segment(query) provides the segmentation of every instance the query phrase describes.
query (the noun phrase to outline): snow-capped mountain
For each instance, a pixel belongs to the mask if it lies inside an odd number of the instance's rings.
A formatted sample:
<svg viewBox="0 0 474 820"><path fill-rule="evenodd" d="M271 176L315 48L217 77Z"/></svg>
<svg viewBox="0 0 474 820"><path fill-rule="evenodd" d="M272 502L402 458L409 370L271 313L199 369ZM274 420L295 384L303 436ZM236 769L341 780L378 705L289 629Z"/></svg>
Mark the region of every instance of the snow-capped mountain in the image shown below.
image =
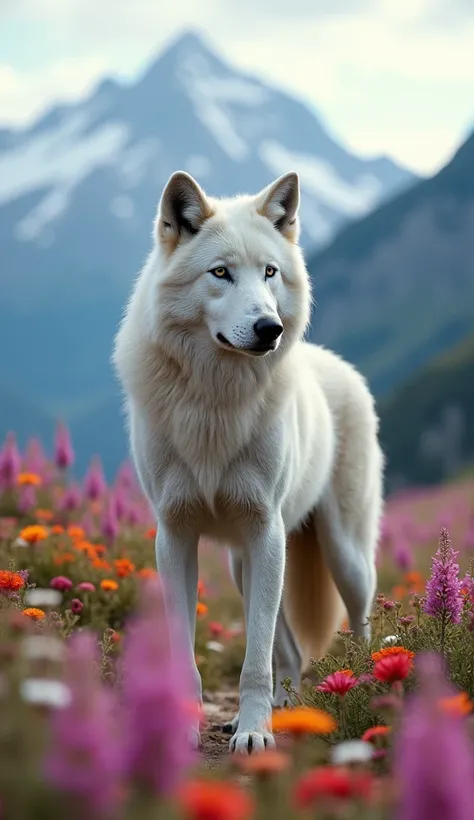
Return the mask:
<svg viewBox="0 0 474 820"><path fill-rule="evenodd" d="M149 249L152 222L160 192L168 176L176 169L187 169L214 196L257 191L276 176L293 168L301 174L303 245L313 248L327 243L339 226L370 211L383 199L414 180L412 175L385 157L367 161L350 154L327 134L315 114L300 101L226 64L197 34L186 33L169 46L137 81L127 84L106 79L81 102L53 107L30 128L16 131L0 130L0 227L1 267L0 342L9 352L2 365L0 381L7 388L35 395L48 411L80 414L81 409L111 388L109 357L113 334L130 282Z"/></svg>

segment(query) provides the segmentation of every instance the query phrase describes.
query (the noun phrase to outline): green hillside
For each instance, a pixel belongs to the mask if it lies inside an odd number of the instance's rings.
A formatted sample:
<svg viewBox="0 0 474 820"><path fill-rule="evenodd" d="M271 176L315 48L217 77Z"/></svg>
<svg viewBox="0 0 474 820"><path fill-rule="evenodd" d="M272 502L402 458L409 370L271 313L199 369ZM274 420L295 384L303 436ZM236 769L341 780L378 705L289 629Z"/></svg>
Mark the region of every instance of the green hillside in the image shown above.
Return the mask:
<svg viewBox="0 0 474 820"><path fill-rule="evenodd" d="M474 363L474 334L463 342L437 358L414 375L401 387L379 404L382 442L387 456L387 469L388 487L402 483L433 483L443 480L460 471L474 461Z"/></svg>

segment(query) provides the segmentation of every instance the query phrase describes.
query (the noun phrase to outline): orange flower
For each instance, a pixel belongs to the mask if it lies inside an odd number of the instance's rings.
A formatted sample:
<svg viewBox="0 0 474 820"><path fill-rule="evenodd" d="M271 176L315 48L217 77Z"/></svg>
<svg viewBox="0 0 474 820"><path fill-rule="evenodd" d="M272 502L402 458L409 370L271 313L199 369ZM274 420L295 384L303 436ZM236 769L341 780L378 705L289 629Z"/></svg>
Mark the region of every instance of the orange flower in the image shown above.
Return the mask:
<svg viewBox="0 0 474 820"><path fill-rule="evenodd" d="M156 532L157 532L156 528L149 528L145 533L145 537L150 539L154 539L156 536Z"/></svg>
<svg viewBox="0 0 474 820"><path fill-rule="evenodd" d="M196 611L198 616L204 616L208 613L208 609L207 605L200 601L198 601L197 604Z"/></svg>
<svg viewBox="0 0 474 820"><path fill-rule="evenodd" d="M30 525L21 530L19 537L29 543L35 543L42 540L46 539L48 536L48 530L44 526L38 525Z"/></svg>
<svg viewBox="0 0 474 820"><path fill-rule="evenodd" d="M21 574L14 572L6 570L0 570L0 590L4 590L8 592L15 592L20 589L25 585L25 581Z"/></svg>
<svg viewBox="0 0 474 820"><path fill-rule="evenodd" d="M51 533L56 534L61 534L65 532L64 528L62 525L56 524L57 525L53 525L51 529Z"/></svg>
<svg viewBox="0 0 474 820"><path fill-rule="evenodd" d="M50 510L41 508L37 508L35 512L35 516L39 521L43 521L48 522L54 519L54 513Z"/></svg>
<svg viewBox="0 0 474 820"><path fill-rule="evenodd" d="M70 525L67 529L67 533L73 540L77 539L81 540L85 539L85 534L84 530L80 526L74 525Z"/></svg>
<svg viewBox="0 0 474 820"><path fill-rule="evenodd" d="M402 654L408 656L408 658L413 659L416 653L406 649L402 646L390 646L382 649L376 652L372 653L371 657L374 662L377 662L389 656L398 655Z"/></svg>
<svg viewBox="0 0 474 820"><path fill-rule="evenodd" d="M273 712L272 719L272 728L274 732L287 731L295 735L310 734L327 734L333 732L337 728L337 724L331 715L316 708L296 707L294 708L277 710Z"/></svg>
<svg viewBox="0 0 474 820"><path fill-rule="evenodd" d="M29 485L34 486L41 486L42 481L40 476L34 473L23 472L18 475L17 480L18 485L21 486Z"/></svg>
<svg viewBox="0 0 474 820"><path fill-rule="evenodd" d="M136 567L128 558L121 558L114 561L115 568L118 576L121 577L126 577L135 571Z"/></svg>
<svg viewBox="0 0 474 820"><path fill-rule="evenodd" d="M411 571L406 573L404 578L405 582L409 587L411 592L423 592L425 587L425 582L420 572L416 571Z"/></svg>
<svg viewBox="0 0 474 820"><path fill-rule="evenodd" d="M375 726L368 729L362 734L361 740L367 742L373 742L379 737L384 737L391 732L391 726L380 725L379 726Z"/></svg>
<svg viewBox="0 0 474 820"><path fill-rule="evenodd" d="M393 587L392 593L392 597L396 602L406 597L410 593L406 586L402 585L397 585Z"/></svg>
<svg viewBox="0 0 474 820"><path fill-rule="evenodd" d="M349 677L353 677L354 675L353 671L350 669L342 669L344 670L340 670L340 674L343 674Z"/></svg>
<svg viewBox="0 0 474 820"><path fill-rule="evenodd" d="M197 589L198 597L202 597L205 596L206 592L204 583L202 580L198 580L198 581Z"/></svg>
<svg viewBox="0 0 474 820"><path fill-rule="evenodd" d="M101 544L95 544L93 545L95 550L98 555L102 555L106 553L107 549L105 545Z"/></svg>
<svg viewBox="0 0 474 820"><path fill-rule="evenodd" d="M253 813L254 804L252 798L238 784L228 781L208 781L190 780L184 786L179 796L180 802L189 820L247 820Z"/></svg>
<svg viewBox="0 0 474 820"><path fill-rule="evenodd" d="M111 564L103 559L95 558L92 561L92 566L97 569L110 570L112 569Z"/></svg>
<svg viewBox="0 0 474 820"><path fill-rule="evenodd" d="M22 613L23 615L28 617L33 620L37 621L44 620L45 615L44 611L38 608L32 607L23 610Z"/></svg>
<svg viewBox="0 0 474 820"><path fill-rule="evenodd" d="M442 709L450 714L459 716L468 715L473 709L473 704L466 692L461 692L455 695L442 698L439 702Z"/></svg>
<svg viewBox="0 0 474 820"><path fill-rule="evenodd" d="M274 749L269 749L263 753L259 753L250 755L235 755L235 761L241 770L246 774L252 774L264 777L269 775L278 774L287 769L290 763L290 759L288 755Z"/></svg>
<svg viewBox="0 0 474 820"><path fill-rule="evenodd" d="M146 567L141 569L137 572L138 576L144 579L154 578L158 575L157 570L149 567Z"/></svg>
<svg viewBox="0 0 474 820"><path fill-rule="evenodd" d="M64 552L54 558L54 564L58 566L62 566L64 564L73 563L77 560L73 553L68 552Z"/></svg>
<svg viewBox="0 0 474 820"><path fill-rule="evenodd" d="M111 579L105 579L100 582L100 584L101 588L106 591L115 591L117 590L119 586L117 582L115 580Z"/></svg>

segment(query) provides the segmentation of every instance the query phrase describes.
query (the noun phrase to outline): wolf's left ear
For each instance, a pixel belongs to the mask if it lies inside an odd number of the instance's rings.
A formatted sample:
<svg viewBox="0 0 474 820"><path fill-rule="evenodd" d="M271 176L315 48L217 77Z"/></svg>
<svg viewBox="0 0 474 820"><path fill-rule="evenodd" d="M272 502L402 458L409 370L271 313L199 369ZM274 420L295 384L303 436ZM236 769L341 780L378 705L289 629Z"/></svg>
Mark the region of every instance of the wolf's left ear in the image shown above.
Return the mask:
<svg viewBox="0 0 474 820"><path fill-rule="evenodd" d="M173 252L182 239L189 238L198 233L205 220L212 216L213 212L204 192L192 176L183 171L178 171L172 174L163 191L158 210L156 229L157 236L162 245L166 247L169 253Z"/></svg>
<svg viewBox="0 0 474 820"><path fill-rule="evenodd" d="M270 220L278 231L290 241L297 242L299 234L298 211L300 198L299 187L299 178L297 172L289 172L279 178L264 189L257 197L257 211Z"/></svg>

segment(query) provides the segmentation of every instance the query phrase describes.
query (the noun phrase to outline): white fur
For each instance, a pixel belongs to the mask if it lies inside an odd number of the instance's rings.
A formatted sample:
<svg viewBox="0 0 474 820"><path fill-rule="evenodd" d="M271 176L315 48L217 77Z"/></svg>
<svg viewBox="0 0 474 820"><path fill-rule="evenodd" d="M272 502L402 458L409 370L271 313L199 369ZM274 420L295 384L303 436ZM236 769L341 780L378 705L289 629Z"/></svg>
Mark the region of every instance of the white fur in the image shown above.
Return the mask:
<svg viewBox="0 0 474 820"><path fill-rule="evenodd" d="M168 182L159 205L152 252L137 280L115 341L114 363L126 395L132 453L144 491L154 507L158 521L157 562L169 590L168 606L175 606L187 623L188 654L200 698L200 680L194 659L198 538L208 536L230 547L233 576L243 593L247 626L247 645L240 686L240 709L230 747L238 752L274 743L268 726L272 705L272 651L274 645L277 668L276 705L285 699L280 679L289 675L298 686L302 662L323 649L342 619L341 595L356 635L369 635L367 620L375 589L375 552L381 512L383 459L377 440L378 423L369 389L355 369L327 350L301 341L310 316L310 283L297 241L299 188L296 174L286 175L257 195L224 200L209 199L189 175L177 172ZM272 352L254 356L255 321L264 315L285 328ZM323 590L302 606L310 591L305 579L310 576ZM234 281L220 280L209 270L226 265ZM266 265L278 268L274 277L265 279ZM289 549L283 600L286 543ZM223 335L234 347L230 349L216 337Z"/></svg>

